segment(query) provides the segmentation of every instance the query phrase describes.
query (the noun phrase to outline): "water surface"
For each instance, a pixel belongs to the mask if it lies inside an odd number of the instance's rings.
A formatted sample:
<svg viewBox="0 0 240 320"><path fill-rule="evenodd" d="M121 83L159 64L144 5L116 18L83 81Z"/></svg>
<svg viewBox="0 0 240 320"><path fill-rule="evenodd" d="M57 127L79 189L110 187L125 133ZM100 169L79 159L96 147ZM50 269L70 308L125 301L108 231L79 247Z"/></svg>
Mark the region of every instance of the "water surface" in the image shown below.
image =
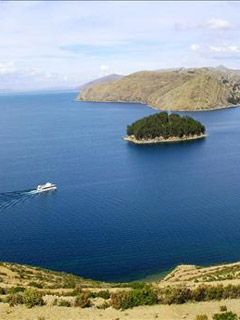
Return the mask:
<svg viewBox="0 0 240 320"><path fill-rule="evenodd" d="M206 125L209 135L208 139L177 144L168 144L149 146L139 146L128 144L121 139L128 123L156 111L139 104L99 103L76 102L74 93L57 94L7 95L0 97L0 239L0 260L31 264L76 273L83 276L100 280L123 281L143 278L154 273L162 272L180 263L209 264L240 260L240 127L240 109L234 109L195 113L194 117ZM59 188L56 192L41 194L28 194L36 185L49 181L56 183Z"/></svg>

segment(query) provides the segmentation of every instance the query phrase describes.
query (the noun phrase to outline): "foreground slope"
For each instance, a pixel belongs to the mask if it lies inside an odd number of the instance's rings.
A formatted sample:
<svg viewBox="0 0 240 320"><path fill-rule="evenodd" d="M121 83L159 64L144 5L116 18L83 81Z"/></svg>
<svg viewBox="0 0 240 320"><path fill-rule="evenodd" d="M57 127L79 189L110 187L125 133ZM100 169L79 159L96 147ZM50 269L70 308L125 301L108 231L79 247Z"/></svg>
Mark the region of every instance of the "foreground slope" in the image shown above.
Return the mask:
<svg viewBox="0 0 240 320"><path fill-rule="evenodd" d="M99 282L85 279L72 275L29 266L6 263L0 263L0 320L56 320L102 319L106 320L127 319L132 320L157 319L171 320L184 319L195 320L197 315L204 313L210 320L215 313L219 313L221 305L240 316L240 263L236 263L207 267L200 267L192 265L182 265L177 267L163 279L146 284L142 283L132 283L118 284ZM159 301L153 305L143 305L125 310L116 308L122 296L133 296L127 303L138 303L140 298L148 298L147 303L151 296L147 296L148 292L158 292ZM189 300L189 291L196 295L195 300ZM208 296L203 297L204 288L207 288ZM219 296L220 291L226 295ZM145 292L143 296L139 295L142 291ZM24 297L24 302L18 299ZM167 299L164 303L163 298Z"/></svg>
<svg viewBox="0 0 240 320"><path fill-rule="evenodd" d="M240 71L227 69L222 67L217 68L209 68L183 69L160 71L143 71L134 73L109 83L102 83L93 85L87 88L80 93L79 100L94 101L102 101L111 102L115 101L122 102L137 102L147 104L157 109L166 110L207 110L221 108L240 103Z"/></svg>

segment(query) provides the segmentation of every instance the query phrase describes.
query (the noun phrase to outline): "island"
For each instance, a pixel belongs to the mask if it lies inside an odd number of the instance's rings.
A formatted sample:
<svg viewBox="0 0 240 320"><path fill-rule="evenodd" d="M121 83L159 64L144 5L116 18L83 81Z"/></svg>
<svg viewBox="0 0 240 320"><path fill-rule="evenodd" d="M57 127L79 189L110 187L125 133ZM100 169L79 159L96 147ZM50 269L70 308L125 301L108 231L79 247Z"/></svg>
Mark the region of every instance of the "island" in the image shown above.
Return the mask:
<svg viewBox="0 0 240 320"><path fill-rule="evenodd" d="M136 121L127 127L127 135L123 140L137 144L152 144L156 143L177 142L192 140L198 139L206 137L206 130L204 125L199 122L188 116L181 116L175 113L170 114L170 115L166 112L160 112L141 119Z"/></svg>
<svg viewBox="0 0 240 320"><path fill-rule="evenodd" d="M117 76L99 80L91 83L80 90L77 100L82 101L109 102L140 103L159 110L166 111L170 110L175 111L201 111L212 110L236 106L240 104L240 71L228 69L223 66L220 66L215 68L211 67L197 68L185 68L150 71L140 71L124 76Z"/></svg>

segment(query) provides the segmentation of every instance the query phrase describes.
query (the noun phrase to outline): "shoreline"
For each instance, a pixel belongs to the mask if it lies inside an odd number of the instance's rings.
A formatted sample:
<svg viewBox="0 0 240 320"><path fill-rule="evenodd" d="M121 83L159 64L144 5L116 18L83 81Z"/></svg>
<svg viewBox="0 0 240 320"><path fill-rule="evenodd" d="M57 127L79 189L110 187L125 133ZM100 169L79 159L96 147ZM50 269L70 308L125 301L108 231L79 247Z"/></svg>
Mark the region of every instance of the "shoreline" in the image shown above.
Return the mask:
<svg viewBox="0 0 240 320"><path fill-rule="evenodd" d="M75 98L74 101L79 102L85 102L104 103L112 103L131 104L140 104L154 110L161 111L167 111L170 109L161 109L147 103L139 101L134 101L116 100L111 101L99 100L88 100L77 98ZM219 106L215 108L201 109L196 109L190 110L186 109L170 110L172 112L199 112L216 111L225 109L229 109L236 108L240 107L240 105L228 105L224 106Z"/></svg>
<svg viewBox="0 0 240 320"><path fill-rule="evenodd" d="M136 139L135 136L127 136L123 137L123 141L124 140L131 143L138 144L149 144L168 143L174 143L188 141L206 138L207 136L207 134L200 134L202 135L197 135L185 137L179 138L181 137L171 137L167 139L161 138L163 137L158 137L153 139L141 140Z"/></svg>

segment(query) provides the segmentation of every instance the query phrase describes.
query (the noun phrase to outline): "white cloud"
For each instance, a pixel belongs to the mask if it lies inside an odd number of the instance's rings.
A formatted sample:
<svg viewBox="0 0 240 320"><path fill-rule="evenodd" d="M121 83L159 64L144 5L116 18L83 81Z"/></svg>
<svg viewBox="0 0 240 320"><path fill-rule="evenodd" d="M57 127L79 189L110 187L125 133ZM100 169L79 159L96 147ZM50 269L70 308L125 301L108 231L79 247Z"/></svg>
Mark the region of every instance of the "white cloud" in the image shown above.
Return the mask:
<svg viewBox="0 0 240 320"><path fill-rule="evenodd" d="M192 44L190 47L190 48L192 51L196 51L200 49L200 45L196 44Z"/></svg>
<svg viewBox="0 0 240 320"><path fill-rule="evenodd" d="M106 72L108 72L109 70L109 66L107 65L102 64L100 67L100 70L104 72L108 71Z"/></svg>
<svg viewBox="0 0 240 320"><path fill-rule="evenodd" d="M224 46L219 44L239 43L238 34L232 26L238 26L239 16L238 10L224 2L198 1L192 2L116 1L24 1L0 1L0 88L4 86L9 75L9 85L18 87L49 86L57 86L66 83L76 86L108 73L118 73L119 69L123 75L143 69L157 69L173 67L211 65L213 56L227 56L227 52L238 54L239 47L234 45ZM239 62L236 58L235 64L230 67L237 67ZM216 38L216 31L223 31L227 28L229 32L218 32ZM225 64L224 59L220 64Z"/></svg>
<svg viewBox="0 0 240 320"><path fill-rule="evenodd" d="M227 20L218 18L211 18L211 19L207 21L206 26L207 27L211 29L229 29L231 27L231 23Z"/></svg>
<svg viewBox="0 0 240 320"><path fill-rule="evenodd" d="M0 75L8 74L13 73L16 71L15 63L13 62L3 62L5 63L0 63Z"/></svg>
<svg viewBox="0 0 240 320"><path fill-rule="evenodd" d="M226 45L224 46L209 46L210 52L221 53L240 53L240 47L233 45Z"/></svg>

